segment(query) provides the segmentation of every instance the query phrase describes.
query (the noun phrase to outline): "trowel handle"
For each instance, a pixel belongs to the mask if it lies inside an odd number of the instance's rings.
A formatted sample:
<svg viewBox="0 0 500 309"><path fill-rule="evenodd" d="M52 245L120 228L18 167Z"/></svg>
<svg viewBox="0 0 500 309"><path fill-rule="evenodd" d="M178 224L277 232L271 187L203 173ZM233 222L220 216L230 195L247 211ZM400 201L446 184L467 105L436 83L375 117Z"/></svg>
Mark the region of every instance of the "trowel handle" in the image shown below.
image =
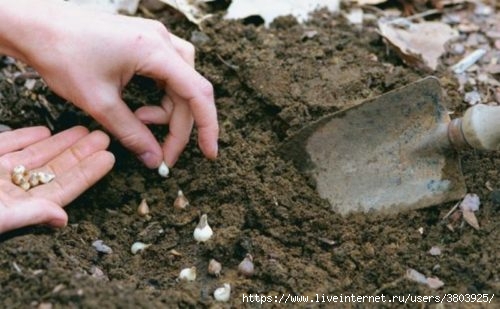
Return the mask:
<svg viewBox="0 0 500 309"><path fill-rule="evenodd" d="M448 132L449 138L452 144L459 147L467 145L476 149L493 151L500 149L500 106L490 106L482 104L477 104L467 110L461 119L455 119L450 123Z"/></svg>

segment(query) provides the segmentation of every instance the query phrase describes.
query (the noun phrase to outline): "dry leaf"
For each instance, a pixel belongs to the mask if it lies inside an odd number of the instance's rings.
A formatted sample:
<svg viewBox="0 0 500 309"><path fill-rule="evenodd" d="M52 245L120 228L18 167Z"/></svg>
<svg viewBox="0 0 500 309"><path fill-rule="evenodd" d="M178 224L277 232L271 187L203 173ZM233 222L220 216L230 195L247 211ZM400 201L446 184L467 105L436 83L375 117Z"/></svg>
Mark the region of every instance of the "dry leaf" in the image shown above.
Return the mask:
<svg viewBox="0 0 500 309"><path fill-rule="evenodd" d="M300 0L276 0L272 1L266 0L233 0L227 11L225 18L228 19L239 19L257 15L262 17L266 25L273 21L278 16L292 15L296 17L300 23L308 18L309 13L317 9L325 7L329 10L335 12L339 10L340 0L312 0L308 1Z"/></svg>
<svg viewBox="0 0 500 309"><path fill-rule="evenodd" d="M137 10L140 0L67 0L67 1L83 7L95 10L102 11L110 13L117 13L124 12L131 15L135 14Z"/></svg>
<svg viewBox="0 0 500 309"><path fill-rule="evenodd" d="M158 0L168 5L178 11L185 16L188 20L197 25L198 25L205 19L212 15L206 13L200 8L199 4L206 2L211 2L204 0Z"/></svg>
<svg viewBox="0 0 500 309"><path fill-rule="evenodd" d="M474 213L474 212L466 210L461 212L463 212L463 219L471 226L477 230L479 230L480 229L478 221Z"/></svg>
<svg viewBox="0 0 500 309"><path fill-rule="evenodd" d="M353 0L353 2L361 6L366 5L375 5L380 4L388 1L386 0Z"/></svg>
<svg viewBox="0 0 500 309"><path fill-rule="evenodd" d="M404 27L399 27L393 22L379 21L379 30L381 34L386 40L396 51L405 63L410 66L414 66L423 69L429 69L433 71L437 69L439 57L445 52L445 43L458 36L458 32L446 24L439 22L425 22L416 24L407 22Z"/></svg>

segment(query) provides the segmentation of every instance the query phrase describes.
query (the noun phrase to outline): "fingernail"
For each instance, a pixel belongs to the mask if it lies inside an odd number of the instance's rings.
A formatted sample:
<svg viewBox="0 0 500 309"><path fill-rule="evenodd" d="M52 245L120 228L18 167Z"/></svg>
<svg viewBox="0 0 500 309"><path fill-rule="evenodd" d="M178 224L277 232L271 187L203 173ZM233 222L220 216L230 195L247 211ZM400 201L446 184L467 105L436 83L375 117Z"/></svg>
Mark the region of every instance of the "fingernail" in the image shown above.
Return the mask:
<svg viewBox="0 0 500 309"><path fill-rule="evenodd" d="M212 149L213 157L214 160L217 157L218 153L218 144L219 143L215 142Z"/></svg>
<svg viewBox="0 0 500 309"><path fill-rule="evenodd" d="M62 219L58 218L59 219L54 219L47 223L48 226L55 228L62 228L67 226L67 221L66 219Z"/></svg>
<svg viewBox="0 0 500 309"><path fill-rule="evenodd" d="M154 154L150 152L147 152L140 155L139 158L148 168L157 168L159 164L156 163L161 160Z"/></svg>

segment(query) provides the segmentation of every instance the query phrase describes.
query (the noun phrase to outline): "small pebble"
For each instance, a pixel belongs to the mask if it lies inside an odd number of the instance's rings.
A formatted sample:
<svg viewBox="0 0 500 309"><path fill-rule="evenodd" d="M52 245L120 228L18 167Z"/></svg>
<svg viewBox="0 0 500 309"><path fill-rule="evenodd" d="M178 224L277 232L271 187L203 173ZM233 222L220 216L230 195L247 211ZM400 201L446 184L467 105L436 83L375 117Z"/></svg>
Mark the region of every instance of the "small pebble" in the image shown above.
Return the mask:
<svg viewBox="0 0 500 309"><path fill-rule="evenodd" d="M97 240L93 242L92 245L97 252L105 254L111 254L113 251L110 247L104 244L103 240Z"/></svg>
<svg viewBox="0 0 500 309"><path fill-rule="evenodd" d="M487 5L481 4L480 2L476 2L475 5L474 14L482 16L487 16L491 15L494 11L492 7Z"/></svg>
<svg viewBox="0 0 500 309"><path fill-rule="evenodd" d="M465 48L463 44L457 43L451 45L451 49L450 52L455 55L461 55L465 53Z"/></svg>
<svg viewBox="0 0 500 309"><path fill-rule="evenodd" d="M151 244L147 244L140 242L135 242L131 247L131 252L132 254L136 254L140 252L141 252L147 248L151 246Z"/></svg>
<svg viewBox="0 0 500 309"><path fill-rule="evenodd" d="M473 212L479 210L480 202L479 196L478 195L473 193L468 193L470 194L466 194L466 195L460 204L459 207L462 211L468 211Z"/></svg>
<svg viewBox="0 0 500 309"><path fill-rule="evenodd" d="M481 97L478 91L475 90L470 92L465 93L464 100L464 101L470 105L475 105L481 103Z"/></svg>
<svg viewBox="0 0 500 309"><path fill-rule="evenodd" d="M100 268L94 265L90 269L90 273L92 277L98 279L107 281L109 280L108 278Z"/></svg>
<svg viewBox="0 0 500 309"><path fill-rule="evenodd" d="M191 34L190 41L195 45L201 45L210 41L210 38L204 33L200 31L193 31Z"/></svg>
<svg viewBox="0 0 500 309"><path fill-rule="evenodd" d="M433 289L437 289L443 286L444 286L444 282L439 279L440 278L434 277L431 277L427 278L427 284L429 288Z"/></svg>
<svg viewBox="0 0 500 309"><path fill-rule="evenodd" d="M439 247L435 246L434 246L429 250L429 254L433 256L436 256L441 255L441 249Z"/></svg>
<svg viewBox="0 0 500 309"><path fill-rule="evenodd" d="M409 280L424 284L427 284L427 277L423 274L419 272L414 269L409 268L406 273L406 278L410 279Z"/></svg>

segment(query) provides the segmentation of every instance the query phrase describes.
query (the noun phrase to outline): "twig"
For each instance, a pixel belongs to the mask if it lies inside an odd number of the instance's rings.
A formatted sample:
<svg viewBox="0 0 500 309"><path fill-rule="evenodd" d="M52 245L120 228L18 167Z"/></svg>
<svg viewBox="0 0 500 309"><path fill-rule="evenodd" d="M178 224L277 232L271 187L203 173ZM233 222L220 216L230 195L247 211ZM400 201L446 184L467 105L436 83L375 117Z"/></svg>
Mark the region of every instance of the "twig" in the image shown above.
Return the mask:
<svg viewBox="0 0 500 309"><path fill-rule="evenodd" d="M454 206L442 219L442 221L446 220L457 208L460 204L460 202L457 202Z"/></svg>
<svg viewBox="0 0 500 309"><path fill-rule="evenodd" d="M430 9L432 10L427 10L427 11L416 14L406 17L399 17L393 20L389 21L388 20L388 24L395 24L403 22L404 24L405 22L407 23L417 19L423 18L428 16L431 15L442 13L442 10L434 9Z"/></svg>
<svg viewBox="0 0 500 309"><path fill-rule="evenodd" d="M240 66L234 65L226 61L218 54L217 53L217 58L225 65L234 70L238 70Z"/></svg>
<svg viewBox="0 0 500 309"><path fill-rule="evenodd" d="M451 67L452 71L456 74L460 74L464 72L471 66L474 64L482 57L486 54L486 50L482 49L478 49L476 50L465 57L457 63Z"/></svg>

